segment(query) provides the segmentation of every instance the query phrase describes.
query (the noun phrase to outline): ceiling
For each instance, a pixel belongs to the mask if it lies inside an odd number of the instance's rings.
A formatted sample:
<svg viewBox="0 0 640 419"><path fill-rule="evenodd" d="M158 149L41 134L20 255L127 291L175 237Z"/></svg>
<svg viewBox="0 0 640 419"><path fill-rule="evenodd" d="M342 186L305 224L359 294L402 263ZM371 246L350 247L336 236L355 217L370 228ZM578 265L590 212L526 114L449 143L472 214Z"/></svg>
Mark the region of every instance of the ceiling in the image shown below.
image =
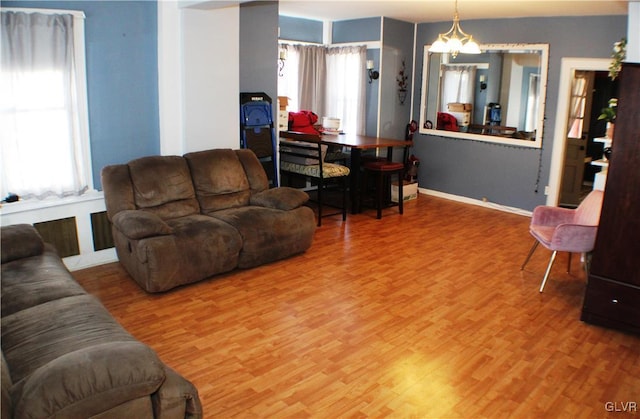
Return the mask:
<svg viewBox="0 0 640 419"><path fill-rule="evenodd" d="M455 0L287 0L279 0L279 11L281 15L299 17L317 20L341 20L383 16L413 23L446 21L452 19L455 7ZM461 21L478 19L557 16L623 15L628 15L628 1L618 0L557 0L553 1L541 0L458 0L458 9Z"/></svg>

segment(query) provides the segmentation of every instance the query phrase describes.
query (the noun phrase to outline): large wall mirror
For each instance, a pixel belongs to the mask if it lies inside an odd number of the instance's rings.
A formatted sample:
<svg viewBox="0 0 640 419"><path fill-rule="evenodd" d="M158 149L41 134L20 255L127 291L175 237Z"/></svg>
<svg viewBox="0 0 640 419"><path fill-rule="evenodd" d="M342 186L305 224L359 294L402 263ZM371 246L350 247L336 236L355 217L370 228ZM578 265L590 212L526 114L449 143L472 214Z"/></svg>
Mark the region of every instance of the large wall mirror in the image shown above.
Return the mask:
<svg viewBox="0 0 640 419"><path fill-rule="evenodd" d="M548 69L548 44L481 44L482 54L460 54L453 58L450 54L434 53L429 52L429 45L424 45L420 125L420 133L449 137L516 145L526 147L541 148Z"/></svg>

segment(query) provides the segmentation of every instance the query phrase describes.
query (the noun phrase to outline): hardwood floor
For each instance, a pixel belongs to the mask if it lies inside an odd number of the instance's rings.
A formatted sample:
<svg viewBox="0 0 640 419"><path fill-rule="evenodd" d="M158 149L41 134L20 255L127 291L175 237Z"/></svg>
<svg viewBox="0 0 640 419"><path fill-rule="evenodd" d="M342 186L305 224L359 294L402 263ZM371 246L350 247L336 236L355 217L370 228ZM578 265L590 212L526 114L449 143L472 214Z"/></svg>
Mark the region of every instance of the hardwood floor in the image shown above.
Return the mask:
<svg viewBox="0 0 640 419"><path fill-rule="evenodd" d="M579 319L586 278L578 257L573 258L572 274L566 274L567 254L560 254L543 294L537 293L550 253L540 246L523 272L519 269L531 245L527 217L421 195L418 200L407 202L403 217L393 207L384 211L382 220L376 220L374 209L341 222L339 216L324 219L311 247L305 254L250 270L234 272L159 295L145 294L116 263L74 272L81 285L98 297L129 332L155 349L162 359L198 386L206 418L325 418L368 417L417 418L446 417L480 418L597 417L638 417L639 412L621 412L640 403L640 338L582 323Z"/></svg>

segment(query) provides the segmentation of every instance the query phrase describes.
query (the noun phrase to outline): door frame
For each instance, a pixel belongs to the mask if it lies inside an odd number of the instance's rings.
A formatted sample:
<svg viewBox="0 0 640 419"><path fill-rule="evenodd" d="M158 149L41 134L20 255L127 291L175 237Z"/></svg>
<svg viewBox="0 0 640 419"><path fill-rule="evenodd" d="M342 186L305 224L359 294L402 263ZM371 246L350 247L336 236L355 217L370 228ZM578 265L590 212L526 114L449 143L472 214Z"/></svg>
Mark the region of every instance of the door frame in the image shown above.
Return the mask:
<svg viewBox="0 0 640 419"><path fill-rule="evenodd" d="M587 58L565 57L561 59L561 66L558 96L558 104L556 110L556 118L550 168L549 186L546 205L557 206L559 201L562 179L564 158L565 158L570 100L571 88L574 72L578 70L591 71L608 71L611 60L610 58Z"/></svg>

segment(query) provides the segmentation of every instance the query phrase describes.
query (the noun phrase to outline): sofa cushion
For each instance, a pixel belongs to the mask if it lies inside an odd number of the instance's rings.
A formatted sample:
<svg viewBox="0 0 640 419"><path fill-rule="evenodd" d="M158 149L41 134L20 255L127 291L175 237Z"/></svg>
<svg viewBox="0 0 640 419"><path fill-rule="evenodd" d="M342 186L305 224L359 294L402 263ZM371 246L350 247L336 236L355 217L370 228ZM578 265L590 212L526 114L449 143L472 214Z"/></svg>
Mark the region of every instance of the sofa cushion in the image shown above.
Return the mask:
<svg viewBox="0 0 640 419"><path fill-rule="evenodd" d="M242 238L238 231L232 226L218 219L203 215L196 215L168 221L174 232L175 241L183 270L179 275L191 282L219 273L230 271L236 267L238 256L242 247Z"/></svg>
<svg viewBox="0 0 640 419"><path fill-rule="evenodd" d="M234 269L237 265L238 256L242 247L242 240L238 231L226 222L206 215L197 214L165 221L173 232L169 235L157 236L136 240L125 237L119 230L114 230L114 240L118 249L118 258L139 285L148 292L162 292L178 286L201 280L210 276Z"/></svg>
<svg viewBox="0 0 640 419"><path fill-rule="evenodd" d="M198 213L199 209L188 166L184 158L177 156L150 156L137 159L128 163L134 190L135 201L137 208L145 209L156 214L163 219L175 218Z"/></svg>
<svg viewBox="0 0 640 419"><path fill-rule="evenodd" d="M196 193L202 212L206 214L222 209L237 207L248 205L251 193L250 185L243 166L234 150L228 149L215 149L185 154L185 156L190 168Z"/></svg>
<svg viewBox="0 0 640 419"><path fill-rule="evenodd" d="M297 208L306 203L309 199L309 195L305 192L298 189L287 187L280 187L278 188L268 189L253 195L250 200L251 205L259 206L283 210L285 211Z"/></svg>
<svg viewBox="0 0 640 419"><path fill-rule="evenodd" d="M70 274L64 264L51 245L45 245L45 250L41 255L15 260L11 262L2 264L1 269L0 293L1 305L1 314L3 318L19 311L60 298L86 294L85 290L76 282L70 278ZM4 236L5 227L1 232Z"/></svg>
<svg viewBox="0 0 640 419"><path fill-rule="evenodd" d="M172 229L168 224L155 214L141 210L126 210L118 213L114 216L112 221L114 226L128 237L135 240L154 236L172 234Z"/></svg>
<svg viewBox="0 0 640 419"><path fill-rule="evenodd" d="M250 268L303 252L310 247L316 226L314 213L309 207L303 206L289 211L253 206L223 210L212 213L211 216L225 221L235 227L240 233L243 239L243 245L238 262L238 268Z"/></svg>
<svg viewBox="0 0 640 419"><path fill-rule="evenodd" d="M26 224L17 224L3 227L0 237L1 243L1 264L18 259L41 254L44 248L43 240L37 231L32 225Z"/></svg>
<svg viewBox="0 0 640 419"><path fill-rule="evenodd" d="M254 152L250 149L238 149L240 150L235 150L235 152L243 166L249 182L252 194L258 192L260 192L269 188L269 180L262 164Z"/></svg>

